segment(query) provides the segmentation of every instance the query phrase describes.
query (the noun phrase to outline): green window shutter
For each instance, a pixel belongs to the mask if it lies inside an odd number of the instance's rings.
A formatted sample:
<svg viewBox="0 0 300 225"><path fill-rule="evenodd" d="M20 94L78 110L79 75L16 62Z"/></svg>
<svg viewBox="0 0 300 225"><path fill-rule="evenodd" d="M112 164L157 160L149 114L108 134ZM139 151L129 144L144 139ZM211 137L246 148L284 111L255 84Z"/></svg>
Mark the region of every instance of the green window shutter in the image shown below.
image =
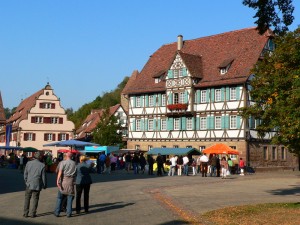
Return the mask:
<svg viewBox="0 0 300 225"><path fill-rule="evenodd" d="M160 94L158 94L157 98L158 96L158 106L161 106L162 104L162 95Z"/></svg>
<svg viewBox="0 0 300 225"><path fill-rule="evenodd" d="M184 95L184 99L185 103L188 103L188 91L185 91Z"/></svg>
<svg viewBox="0 0 300 225"><path fill-rule="evenodd" d="M153 104L154 106L158 106L158 95L154 94L153 97L153 102L154 100Z"/></svg>
<svg viewBox="0 0 300 225"><path fill-rule="evenodd" d="M135 119L131 120L133 121L132 124L132 131L136 131L136 120Z"/></svg>
<svg viewBox="0 0 300 225"><path fill-rule="evenodd" d="M144 106L144 102L145 96L140 96L140 104L142 108Z"/></svg>
<svg viewBox="0 0 300 225"><path fill-rule="evenodd" d="M215 90L213 87L211 90L211 102L214 102L215 96Z"/></svg>
<svg viewBox="0 0 300 225"><path fill-rule="evenodd" d="M221 116L221 129L225 129L225 116Z"/></svg>
<svg viewBox="0 0 300 225"><path fill-rule="evenodd" d="M169 93L168 100L168 104L172 104L173 102L173 97L172 93Z"/></svg>
<svg viewBox="0 0 300 225"><path fill-rule="evenodd" d="M186 68L182 68L182 74L184 77L187 76L187 69Z"/></svg>
<svg viewBox="0 0 300 225"><path fill-rule="evenodd" d="M207 89L206 94L206 102L209 103L210 101L210 91L211 90Z"/></svg>
<svg viewBox="0 0 300 225"><path fill-rule="evenodd" d="M200 94L201 92L202 91L198 90L196 92L196 103L198 103L199 105L200 101L200 96L201 98Z"/></svg>
<svg viewBox="0 0 300 225"><path fill-rule="evenodd" d="M158 130L155 128L157 128L156 123L157 119L153 119L153 131L154 131Z"/></svg>
<svg viewBox="0 0 300 225"><path fill-rule="evenodd" d="M225 101L225 89L223 86L221 89L221 101Z"/></svg>
<svg viewBox="0 0 300 225"><path fill-rule="evenodd" d="M236 88L236 99L239 100L241 99L240 92L240 86L239 86L237 87Z"/></svg>
<svg viewBox="0 0 300 225"><path fill-rule="evenodd" d="M207 118L208 122L208 129L214 129L214 116L210 116Z"/></svg>
<svg viewBox="0 0 300 225"><path fill-rule="evenodd" d="M251 115L249 118L249 127L250 129L254 129L255 127L255 120Z"/></svg>
<svg viewBox="0 0 300 225"><path fill-rule="evenodd" d="M173 130L173 118L168 118L167 121L167 129L168 131Z"/></svg>
<svg viewBox="0 0 300 225"><path fill-rule="evenodd" d="M144 122L144 131L148 131L148 119L145 119Z"/></svg>
<svg viewBox="0 0 300 225"><path fill-rule="evenodd" d="M229 101L230 99L230 91L229 87L226 87L226 100Z"/></svg>
<svg viewBox="0 0 300 225"><path fill-rule="evenodd" d="M149 107L149 96L147 95L145 95L145 106L148 107Z"/></svg>
<svg viewBox="0 0 300 225"><path fill-rule="evenodd" d="M143 131L144 131L144 119L141 119L140 122L140 130Z"/></svg>
<svg viewBox="0 0 300 225"><path fill-rule="evenodd" d="M157 129L156 130L160 131L161 129L161 119L158 119L156 120L157 126L156 125Z"/></svg>
<svg viewBox="0 0 300 225"><path fill-rule="evenodd" d="M241 126L241 116L237 116L236 119L237 119L236 123L237 121L237 128L239 129Z"/></svg>
<svg viewBox="0 0 300 225"><path fill-rule="evenodd" d="M133 96L133 108L137 107L136 106L136 98L137 97Z"/></svg>
<svg viewBox="0 0 300 225"><path fill-rule="evenodd" d="M186 130L186 117L182 117L181 120L180 126L181 124L180 130Z"/></svg>
<svg viewBox="0 0 300 225"><path fill-rule="evenodd" d="M197 118L193 117L192 120L192 130L195 130L196 126L195 128L195 119Z"/></svg>
<svg viewBox="0 0 300 225"><path fill-rule="evenodd" d="M208 130L212 129L211 116L207 116L207 128Z"/></svg>
<svg viewBox="0 0 300 225"><path fill-rule="evenodd" d="M228 129L229 129L229 125L230 117L231 116L227 115L225 117L225 127L223 128Z"/></svg>
<svg viewBox="0 0 300 225"><path fill-rule="evenodd" d="M200 130L200 118L198 117L196 117L196 127L195 125L196 129L196 130Z"/></svg>
<svg viewBox="0 0 300 225"><path fill-rule="evenodd" d="M172 70L168 70L168 78L173 78L173 71Z"/></svg>

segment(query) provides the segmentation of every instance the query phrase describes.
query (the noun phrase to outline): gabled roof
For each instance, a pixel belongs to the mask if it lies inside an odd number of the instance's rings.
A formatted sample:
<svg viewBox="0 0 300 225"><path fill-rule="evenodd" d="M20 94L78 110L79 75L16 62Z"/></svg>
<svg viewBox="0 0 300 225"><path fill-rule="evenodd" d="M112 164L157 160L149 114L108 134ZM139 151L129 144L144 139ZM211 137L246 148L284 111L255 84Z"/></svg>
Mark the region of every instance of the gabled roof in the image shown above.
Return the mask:
<svg viewBox="0 0 300 225"><path fill-rule="evenodd" d="M193 55L181 52L182 51L179 51L179 55L180 55L187 68L191 74L192 77L195 78L202 78L202 72L203 74L202 67L202 63L201 56L197 55Z"/></svg>
<svg viewBox="0 0 300 225"><path fill-rule="evenodd" d="M78 139L84 138L86 134L86 133L90 133L96 128L98 123L99 123L100 119L103 114L105 110L106 109L95 109L91 111L91 112L86 118L80 127L76 130L77 138ZM111 116L112 115L116 113L116 112L121 106L120 104L116 104L116 105L109 108L109 112Z"/></svg>
<svg viewBox="0 0 300 225"><path fill-rule="evenodd" d="M196 39L192 40L185 40L180 53L186 65L193 76L201 76L202 80L195 86L195 88L239 84L246 82L252 68L260 57L260 55L270 36L270 31L263 35L259 35L255 27L224 33ZM167 71L173 62L177 49L177 42L164 45L154 52L145 65L140 74L134 74L134 78L131 83L129 81L123 91L123 94L136 94L160 92L166 92L165 79L156 84L154 77L162 71ZM221 75L219 66L227 59L234 59L230 68L226 74Z"/></svg>
<svg viewBox="0 0 300 225"><path fill-rule="evenodd" d="M36 104L36 100L39 96L43 94L44 89L41 89L29 97L23 100L16 109L15 113L7 120L7 123L10 123L17 122L13 124L13 128L16 127L17 127L21 120L26 119L28 114L28 113L32 107Z"/></svg>

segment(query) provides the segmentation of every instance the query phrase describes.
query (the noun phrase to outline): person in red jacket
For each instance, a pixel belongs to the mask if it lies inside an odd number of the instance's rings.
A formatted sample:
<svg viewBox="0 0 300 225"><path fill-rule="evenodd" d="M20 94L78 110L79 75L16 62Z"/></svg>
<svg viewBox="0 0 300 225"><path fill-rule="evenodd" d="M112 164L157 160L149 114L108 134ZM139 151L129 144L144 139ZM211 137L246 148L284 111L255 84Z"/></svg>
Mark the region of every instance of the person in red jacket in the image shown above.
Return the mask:
<svg viewBox="0 0 300 225"><path fill-rule="evenodd" d="M240 171L240 175L244 176L244 172L245 164L242 158L240 158L239 165Z"/></svg>

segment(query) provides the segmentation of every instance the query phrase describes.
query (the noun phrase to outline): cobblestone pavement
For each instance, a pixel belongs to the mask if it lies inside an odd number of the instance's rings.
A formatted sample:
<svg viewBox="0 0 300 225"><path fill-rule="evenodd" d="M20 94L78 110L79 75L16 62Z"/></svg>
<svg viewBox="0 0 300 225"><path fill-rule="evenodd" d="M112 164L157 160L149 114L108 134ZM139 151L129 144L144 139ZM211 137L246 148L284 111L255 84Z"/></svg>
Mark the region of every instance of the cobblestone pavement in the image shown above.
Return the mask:
<svg viewBox="0 0 300 225"><path fill-rule="evenodd" d="M124 171L117 171L109 175L92 174L93 182L90 193L90 214L74 214L71 218L67 218L63 212L58 218L53 215L57 192L55 185L55 174L47 174L49 187L41 192L38 210L36 218L23 218L24 188L23 175L17 170L0 168L0 194L1 208L0 225L33 224L47 225L70 224L75 225L80 224L89 225L94 224L113 225L117 224L132 225L141 224L154 225L189 224L207 224L201 220L201 213L229 206L273 202L300 202L300 172L294 172L290 171L280 172L259 173L243 176L233 175L226 179L212 177L190 176L176 176L172 177L166 176L160 177L143 174L128 174Z"/></svg>

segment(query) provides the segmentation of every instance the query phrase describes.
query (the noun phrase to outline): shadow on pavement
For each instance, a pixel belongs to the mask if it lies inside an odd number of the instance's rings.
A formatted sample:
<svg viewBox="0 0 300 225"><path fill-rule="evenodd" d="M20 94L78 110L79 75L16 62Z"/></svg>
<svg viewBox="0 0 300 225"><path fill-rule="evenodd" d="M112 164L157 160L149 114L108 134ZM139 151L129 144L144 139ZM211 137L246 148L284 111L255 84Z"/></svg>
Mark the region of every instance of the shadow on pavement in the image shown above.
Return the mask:
<svg viewBox="0 0 300 225"><path fill-rule="evenodd" d="M293 186L293 188L289 189L279 189L270 191L268 192L274 195L298 195L296 196L300 195L300 187L298 186Z"/></svg>
<svg viewBox="0 0 300 225"><path fill-rule="evenodd" d="M0 224L7 225L18 225L16 224L25 225L51 225L51 223L46 223L36 222L32 221L35 220L30 218L22 220L12 219L8 219L1 217L0 218Z"/></svg>

